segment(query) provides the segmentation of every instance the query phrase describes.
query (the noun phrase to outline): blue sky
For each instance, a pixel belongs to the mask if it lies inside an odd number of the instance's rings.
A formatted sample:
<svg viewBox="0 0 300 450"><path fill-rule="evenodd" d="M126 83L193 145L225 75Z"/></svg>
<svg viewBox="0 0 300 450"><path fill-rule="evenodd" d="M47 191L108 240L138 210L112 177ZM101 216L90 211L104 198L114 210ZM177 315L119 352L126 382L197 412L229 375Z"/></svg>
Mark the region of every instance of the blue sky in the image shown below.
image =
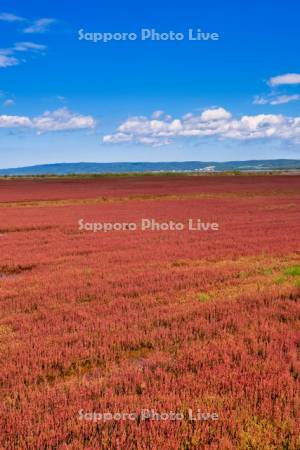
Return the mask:
<svg viewBox="0 0 300 450"><path fill-rule="evenodd" d="M106 162L113 161L234 160L232 159L300 158L300 82L299 49L300 35L299 20L300 6L298 1L208 1L162 2L115 1L110 3L93 0L71 2L67 0L22 1L2 0L0 14L0 168L58 162L91 161ZM137 39L133 41L94 42L78 38L80 28L86 33L136 33ZM171 30L184 34L184 40L141 40L140 30L149 28L167 33ZM188 29L198 30L207 33L219 33L219 40L193 41L188 40Z"/></svg>

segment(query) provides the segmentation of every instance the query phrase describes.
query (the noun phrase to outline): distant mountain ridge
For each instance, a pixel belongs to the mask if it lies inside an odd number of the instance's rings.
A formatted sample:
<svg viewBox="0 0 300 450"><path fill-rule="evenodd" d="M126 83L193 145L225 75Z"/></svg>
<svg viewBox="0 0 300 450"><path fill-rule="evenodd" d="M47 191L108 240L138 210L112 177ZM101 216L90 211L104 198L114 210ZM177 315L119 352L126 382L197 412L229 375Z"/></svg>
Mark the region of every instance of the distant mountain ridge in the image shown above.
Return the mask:
<svg viewBox="0 0 300 450"><path fill-rule="evenodd" d="M210 162L195 161L173 162L129 162L107 163L82 162L74 163L63 163L39 165L24 167L4 169L0 169L0 176L51 175L85 174L128 173L161 172L214 172L237 171L253 171L257 172L261 171L282 170L300 170L300 160L292 159L275 159L273 160L250 160L246 161Z"/></svg>

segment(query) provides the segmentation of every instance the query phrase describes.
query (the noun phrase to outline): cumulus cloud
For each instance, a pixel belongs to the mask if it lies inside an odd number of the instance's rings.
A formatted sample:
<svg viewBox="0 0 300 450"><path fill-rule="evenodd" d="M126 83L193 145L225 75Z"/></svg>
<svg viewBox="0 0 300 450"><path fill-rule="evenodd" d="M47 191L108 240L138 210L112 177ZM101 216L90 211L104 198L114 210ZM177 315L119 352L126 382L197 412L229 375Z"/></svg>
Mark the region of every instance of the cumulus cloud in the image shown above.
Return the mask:
<svg viewBox="0 0 300 450"><path fill-rule="evenodd" d="M49 28L49 26L56 22L56 20L52 18L42 18L33 22L30 26L26 27L23 31L28 34L38 33L42 33L46 32Z"/></svg>
<svg viewBox="0 0 300 450"><path fill-rule="evenodd" d="M209 121L222 120L230 119L231 117L231 113L230 113L223 108L215 108L213 109L209 109L204 111L201 115L201 119L205 122Z"/></svg>
<svg viewBox="0 0 300 450"><path fill-rule="evenodd" d="M272 86L289 85L300 84L300 74L294 73L289 73L285 74L277 76L271 78L268 83Z"/></svg>
<svg viewBox="0 0 300 450"><path fill-rule="evenodd" d="M164 145L168 144L177 138L204 137L214 136L220 139L233 139L244 140L268 138L276 138L290 140L300 143L300 117L288 117L281 115L268 114L250 115L234 118L231 113L223 108L215 108L206 110L199 114L195 114L189 113L179 118L169 121L164 118L157 119L149 118L143 116L131 117L119 126L115 133L104 136L103 142L108 143L134 142L152 145Z"/></svg>
<svg viewBox="0 0 300 450"><path fill-rule="evenodd" d="M0 21L11 22L18 22L26 20L22 17L14 15L16 14L8 13L0 13Z"/></svg>
<svg viewBox="0 0 300 450"><path fill-rule="evenodd" d="M14 128L19 127L23 128L27 127L31 127L32 124L30 119L28 117L24 116L3 115L0 115L0 128Z"/></svg>
<svg viewBox="0 0 300 450"><path fill-rule="evenodd" d="M0 128L27 128L35 130L40 134L48 132L65 131L72 131L86 129L93 129L96 125L95 119L89 115L83 115L72 112L66 108L62 108L54 111L46 111L40 116L34 117L32 118L25 116L0 115Z"/></svg>
<svg viewBox="0 0 300 450"><path fill-rule="evenodd" d="M95 120L92 116L88 115L86 116L79 114L71 112L68 108L61 108L51 112L47 111L42 115L33 119L33 127L40 132L58 131L62 131L84 129L89 129L94 128L96 124Z"/></svg>

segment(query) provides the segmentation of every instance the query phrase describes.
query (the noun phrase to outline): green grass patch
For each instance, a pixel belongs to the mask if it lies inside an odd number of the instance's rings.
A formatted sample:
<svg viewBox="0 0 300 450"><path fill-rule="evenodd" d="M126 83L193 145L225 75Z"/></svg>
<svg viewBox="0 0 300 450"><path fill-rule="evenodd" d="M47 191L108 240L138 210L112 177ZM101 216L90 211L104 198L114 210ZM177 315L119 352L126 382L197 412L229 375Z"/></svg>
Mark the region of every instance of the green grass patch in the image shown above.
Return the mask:
<svg viewBox="0 0 300 450"><path fill-rule="evenodd" d="M287 279L283 276L279 276L281 277L278 277L274 280L276 284L280 285L284 283L286 280Z"/></svg>
<svg viewBox="0 0 300 450"><path fill-rule="evenodd" d="M242 279L246 279L248 277L248 273L245 271L241 271L240 273L239 271L238 278Z"/></svg>
<svg viewBox="0 0 300 450"><path fill-rule="evenodd" d="M300 276L300 265L295 265L297 266L292 266L286 269L284 273L285 275L294 277L299 276Z"/></svg>
<svg viewBox="0 0 300 450"><path fill-rule="evenodd" d="M294 283L295 287L300 288L300 279L296 279Z"/></svg>
<svg viewBox="0 0 300 450"><path fill-rule="evenodd" d="M197 298L199 302L204 303L210 300L210 298L211 298L209 294L205 293L200 293Z"/></svg>

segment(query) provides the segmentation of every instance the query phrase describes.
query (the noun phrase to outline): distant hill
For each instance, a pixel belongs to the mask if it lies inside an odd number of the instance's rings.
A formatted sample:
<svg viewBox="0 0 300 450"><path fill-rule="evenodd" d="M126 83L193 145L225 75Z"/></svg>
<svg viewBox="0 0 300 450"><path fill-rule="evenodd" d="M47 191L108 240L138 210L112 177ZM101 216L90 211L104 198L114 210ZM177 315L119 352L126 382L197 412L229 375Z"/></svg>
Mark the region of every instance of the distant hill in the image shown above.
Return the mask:
<svg viewBox="0 0 300 450"><path fill-rule="evenodd" d="M274 160L251 160L247 161L209 162L193 161L179 162L131 162L109 163L97 163L87 162L50 164L6 169L0 169L0 176L45 175L87 174L124 173L163 172L213 172L236 171L256 171L291 170L300 169L300 160L284 159L276 159Z"/></svg>

